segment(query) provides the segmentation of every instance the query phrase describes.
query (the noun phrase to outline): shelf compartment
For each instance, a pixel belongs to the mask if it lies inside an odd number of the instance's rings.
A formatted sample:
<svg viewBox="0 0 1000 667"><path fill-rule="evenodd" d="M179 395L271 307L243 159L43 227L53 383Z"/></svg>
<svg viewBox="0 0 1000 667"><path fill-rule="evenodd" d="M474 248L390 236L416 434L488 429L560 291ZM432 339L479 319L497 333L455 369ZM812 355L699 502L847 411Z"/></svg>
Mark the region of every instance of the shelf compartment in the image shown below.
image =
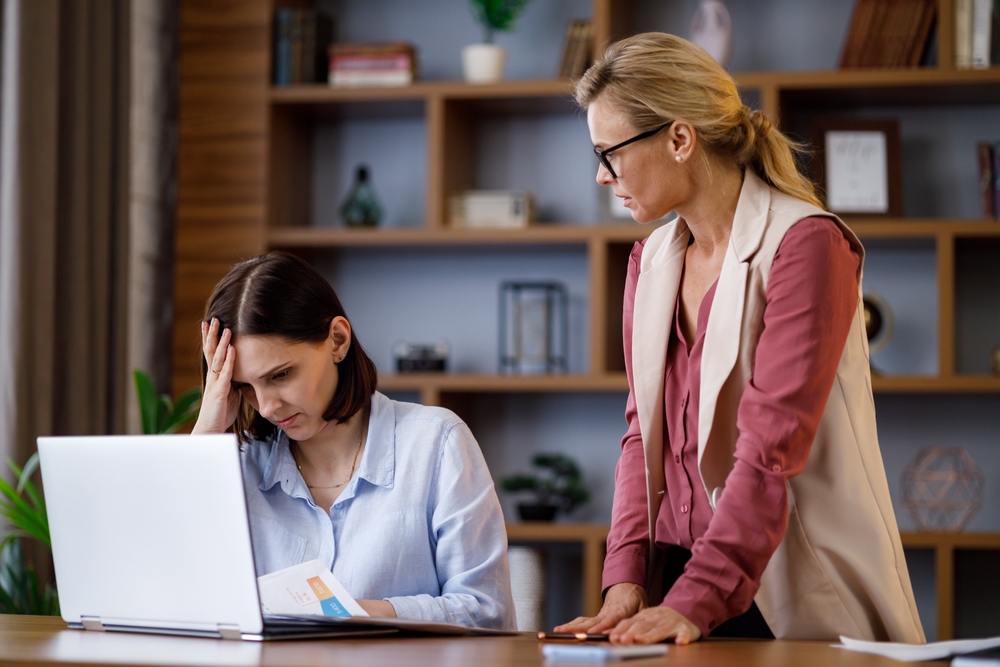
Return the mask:
<svg viewBox="0 0 1000 667"><path fill-rule="evenodd" d="M966 237L955 240L955 334L956 368L959 373L988 373L990 369L990 358L994 351L1000 349L1000 274L996 271L1000 263L1000 238L981 238ZM993 377L996 381L1000 382L1000 377Z"/></svg>
<svg viewBox="0 0 1000 667"><path fill-rule="evenodd" d="M508 542L522 544L560 542L581 544L583 553L583 593L584 613L590 617L599 613L602 603L601 579L606 549L608 526L603 524L566 524L542 522L507 523Z"/></svg>

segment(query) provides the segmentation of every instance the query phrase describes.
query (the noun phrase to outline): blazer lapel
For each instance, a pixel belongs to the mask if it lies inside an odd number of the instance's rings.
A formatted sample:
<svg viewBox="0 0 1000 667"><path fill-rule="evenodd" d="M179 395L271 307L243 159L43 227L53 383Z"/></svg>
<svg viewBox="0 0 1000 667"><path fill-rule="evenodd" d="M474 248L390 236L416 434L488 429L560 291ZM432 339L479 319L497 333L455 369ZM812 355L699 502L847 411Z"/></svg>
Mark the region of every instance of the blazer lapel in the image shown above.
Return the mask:
<svg viewBox="0 0 1000 667"><path fill-rule="evenodd" d="M758 248L766 227L770 201L770 190L751 170L747 168L734 219L733 228L709 316L703 350L698 422L698 454L699 468L710 435L720 390L732 371L738 358L749 269L749 259Z"/></svg>
<svg viewBox="0 0 1000 667"><path fill-rule="evenodd" d="M653 234L644 249L636 287L632 341L632 366L633 384L645 455L648 495L650 506L650 537L653 535L654 508L658 508L657 493L664 488L663 452L664 376L669 330L676 301L689 232L683 220L679 219L675 223L667 225Z"/></svg>

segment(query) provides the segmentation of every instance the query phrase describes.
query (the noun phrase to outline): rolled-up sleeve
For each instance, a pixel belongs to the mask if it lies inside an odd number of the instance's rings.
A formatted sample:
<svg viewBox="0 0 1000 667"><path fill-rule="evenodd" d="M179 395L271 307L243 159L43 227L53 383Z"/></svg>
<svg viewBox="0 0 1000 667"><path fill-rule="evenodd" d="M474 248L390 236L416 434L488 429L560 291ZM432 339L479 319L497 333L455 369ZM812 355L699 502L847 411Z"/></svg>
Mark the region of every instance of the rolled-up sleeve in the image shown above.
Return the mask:
<svg viewBox="0 0 1000 667"><path fill-rule="evenodd" d="M437 596L425 594L385 598L394 606L397 617L458 624L473 627L517 630L510 585L506 530L503 516L486 463L476 441L465 424L457 421L444 436L429 507L431 540L441 594Z"/></svg>

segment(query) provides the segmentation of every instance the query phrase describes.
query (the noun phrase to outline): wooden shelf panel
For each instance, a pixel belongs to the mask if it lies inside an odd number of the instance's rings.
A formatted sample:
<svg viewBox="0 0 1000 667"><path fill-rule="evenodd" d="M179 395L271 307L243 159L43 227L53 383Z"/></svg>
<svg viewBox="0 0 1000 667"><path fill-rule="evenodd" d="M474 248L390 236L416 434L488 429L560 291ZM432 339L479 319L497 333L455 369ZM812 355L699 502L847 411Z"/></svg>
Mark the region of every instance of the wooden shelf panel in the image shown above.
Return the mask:
<svg viewBox="0 0 1000 667"><path fill-rule="evenodd" d="M594 225L546 224L520 229L401 228L393 229L352 229L337 227L307 227L295 226L271 228L268 232L268 243L271 248L324 248L456 245L460 246L481 245L536 244L586 244L593 240L603 240L611 242L634 242L645 238L654 228L631 223Z"/></svg>
<svg viewBox="0 0 1000 667"><path fill-rule="evenodd" d="M921 104L928 104L927 88L943 87L960 89L969 86L988 87L992 84L1000 84L1000 66L987 69L945 70L934 68L831 70L820 71L758 72L733 73L734 78L740 87L750 89L777 88L787 92L804 91L885 89L892 90L920 88L925 97ZM271 87L270 99L273 104L321 104L373 100L405 100L438 98L474 100L535 97L567 97L572 95L573 81L561 79L506 80L489 84L469 84L462 81L419 81L407 86L334 88L323 84L305 84Z"/></svg>
<svg viewBox="0 0 1000 667"><path fill-rule="evenodd" d="M594 392L628 392L627 377L623 372L600 375L583 375L577 374L516 376L419 373L391 375L386 374L379 377L379 389L390 391L417 391L428 390L445 393L452 392L473 393Z"/></svg>
<svg viewBox="0 0 1000 667"><path fill-rule="evenodd" d="M556 375L508 376L481 374L445 374L423 373L382 375L379 379L379 389L391 391L413 391L430 390L438 392L487 393L578 392L628 392L628 386L625 372L596 375L582 375L578 374ZM891 376L874 376L872 380L873 392L877 394L940 394L963 393L1000 393L1000 377L987 376L923 377Z"/></svg>
<svg viewBox="0 0 1000 667"><path fill-rule="evenodd" d="M901 537L903 546L907 548L938 548L942 547L954 549L1000 549L1000 533L984 533L970 532L966 533L940 532L902 532Z"/></svg>
<svg viewBox="0 0 1000 667"><path fill-rule="evenodd" d="M874 393L891 394L939 394L962 393L995 393L1000 392L1000 377L990 376L973 376L934 377L876 376L872 377L872 388Z"/></svg>
<svg viewBox="0 0 1000 667"><path fill-rule="evenodd" d="M352 229L337 227L287 226L268 229L268 245L272 248L315 248L455 245L459 246L523 244L585 244L593 240L624 243L638 241L649 235L655 227L624 222L605 224L542 224L522 229L464 229L442 228ZM860 218L847 220L850 227L863 239L932 239L941 233L958 237L1000 237L1000 222L988 220L882 219Z"/></svg>
<svg viewBox="0 0 1000 667"><path fill-rule="evenodd" d="M918 68L874 68L835 70L768 72L737 72L732 75L739 86L749 88L760 88L773 86L786 90L814 90L860 88L905 88L915 86L959 86L963 85L1000 83L1000 66L984 69L950 70L930 67Z"/></svg>
<svg viewBox="0 0 1000 667"><path fill-rule="evenodd" d="M844 220L861 239L926 238L931 239L943 233L957 237L1000 237L1000 222L989 219L904 219L855 218L851 217Z"/></svg>
<svg viewBox="0 0 1000 667"><path fill-rule="evenodd" d="M506 526L509 541L528 542L533 541L556 542L568 542L605 541L610 527L606 524L586 523L521 522L508 522Z"/></svg>

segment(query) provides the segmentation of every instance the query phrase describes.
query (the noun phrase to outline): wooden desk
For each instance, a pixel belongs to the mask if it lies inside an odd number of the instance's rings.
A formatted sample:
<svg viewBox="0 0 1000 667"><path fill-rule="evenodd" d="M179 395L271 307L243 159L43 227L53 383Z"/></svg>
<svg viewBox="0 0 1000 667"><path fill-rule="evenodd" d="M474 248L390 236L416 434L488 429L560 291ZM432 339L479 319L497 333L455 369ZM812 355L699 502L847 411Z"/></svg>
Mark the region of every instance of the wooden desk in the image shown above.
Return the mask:
<svg viewBox="0 0 1000 667"><path fill-rule="evenodd" d="M543 664L538 642L530 633L511 637L332 640L256 643L147 635L92 632L68 629L59 618L0 615L0 665L49 664L85 665L100 664L131 665L279 666L410 667L519 667ZM659 665L702 667L801 667L899 667L905 663L831 648L828 642L746 641L709 640L684 647L671 646L665 659L631 660L621 664L636 667ZM919 665L946 665L945 661Z"/></svg>

